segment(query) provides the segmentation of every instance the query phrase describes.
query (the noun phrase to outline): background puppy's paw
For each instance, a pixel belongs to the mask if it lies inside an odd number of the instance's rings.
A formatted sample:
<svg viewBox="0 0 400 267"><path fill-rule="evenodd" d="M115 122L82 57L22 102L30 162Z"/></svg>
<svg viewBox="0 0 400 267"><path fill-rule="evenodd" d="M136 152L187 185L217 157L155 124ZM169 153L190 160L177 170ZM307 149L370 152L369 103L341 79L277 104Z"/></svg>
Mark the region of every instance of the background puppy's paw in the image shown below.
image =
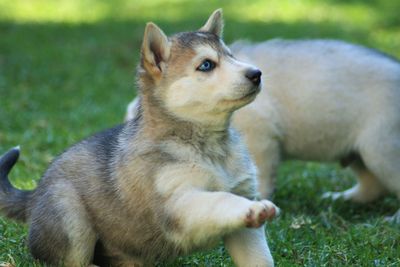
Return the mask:
<svg viewBox="0 0 400 267"><path fill-rule="evenodd" d="M257 228L261 226L268 220L270 220L279 215L280 211L278 207L270 201L266 200L261 200L263 201L254 201L252 205L250 207L246 215L245 219L245 223L246 227L251 228Z"/></svg>
<svg viewBox="0 0 400 267"><path fill-rule="evenodd" d="M344 193L345 192L326 192L322 195L322 199L327 199L335 201L339 199L343 199L345 198Z"/></svg>
<svg viewBox="0 0 400 267"><path fill-rule="evenodd" d="M398 210L393 216L385 217L385 221L391 223L400 225L400 210Z"/></svg>

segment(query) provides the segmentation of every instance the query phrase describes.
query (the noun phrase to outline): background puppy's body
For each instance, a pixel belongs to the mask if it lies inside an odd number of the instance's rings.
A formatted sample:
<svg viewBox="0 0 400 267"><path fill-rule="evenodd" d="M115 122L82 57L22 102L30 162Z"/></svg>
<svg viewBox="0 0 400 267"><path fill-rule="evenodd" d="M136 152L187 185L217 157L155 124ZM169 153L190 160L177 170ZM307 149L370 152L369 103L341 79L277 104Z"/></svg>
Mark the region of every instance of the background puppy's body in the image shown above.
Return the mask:
<svg viewBox="0 0 400 267"><path fill-rule="evenodd" d="M329 161L339 159L357 148L359 132L379 116L386 121L396 123L400 108L398 104L400 99L400 67L399 63L370 49L338 41L328 40L316 40L294 41L274 40L254 45L243 45L236 43L232 45L233 52L241 59L246 59L264 70L264 88L259 97L251 106L256 106L255 110L272 119L272 123L276 125L276 135L278 135L284 157L291 157L304 160L318 160ZM249 106L243 109L240 114L253 107ZM274 114L268 109L275 110Z"/></svg>
<svg viewBox="0 0 400 267"><path fill-rule="evenodd" d="M254 45L233 44L232 49L240 59L249 61L260 67L264 73L264 89L256 101L236 114L234 124L243 131L251 152L255 157L260 173L261 190L264 197L271 193L267 188L271 186L280 157L305 160L332 161L342 160L345 165L349 165L358 174L359 184L345 192L325 194L334 198L342 197L359 202L367 202L375 199L387 190L395 193L400 198L400 170L397 163L400 156L400 65L398 61L377 51L339 41L327 40L316 40L294 41L274 40ZM250 130L248 118L262 122L254 125Z"/></svg>

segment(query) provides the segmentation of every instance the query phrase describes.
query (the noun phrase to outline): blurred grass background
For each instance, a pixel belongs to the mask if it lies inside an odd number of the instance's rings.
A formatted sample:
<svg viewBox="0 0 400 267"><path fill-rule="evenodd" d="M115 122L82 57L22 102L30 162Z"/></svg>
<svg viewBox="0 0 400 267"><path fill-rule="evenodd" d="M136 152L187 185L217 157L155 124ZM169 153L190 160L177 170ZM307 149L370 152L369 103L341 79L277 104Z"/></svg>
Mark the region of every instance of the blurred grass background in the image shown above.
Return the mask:
<svg viewBox="0 0 400 267"><path fill-rule="evenodd" d="M22 147L22 157L10 177L17 187L28 189L33 188L51 159L72 144L93 133L121 122L128 102L135 96L134 77L144 26L147 21L155 21L167 34L200 28L214 9L223 7L226 25L224 34L227 44L239 38L257 41L275 38L328 38L341 39L375 48L400 58L400 0L255 0L251 1L237 0L230 1L150 0L58 0L0 0L0 154L19 143ZM280 168L277 191L273 200L285 211L279 219L268 225L269 244L278 266L400 266L400 227L386 224L382 218L395 212L399 204L393 196L368 205L361 206L342 202L333 203L321 200L320 195L325 191L345 189L355 183L351 173L331 164L288 162ZM25 244L26 228L0 217L0 262L12 263L17 266L40 266L30 257ZM232 266L231 262L223 248L219 247L211 252L180 259L171 266Z"/></svg>

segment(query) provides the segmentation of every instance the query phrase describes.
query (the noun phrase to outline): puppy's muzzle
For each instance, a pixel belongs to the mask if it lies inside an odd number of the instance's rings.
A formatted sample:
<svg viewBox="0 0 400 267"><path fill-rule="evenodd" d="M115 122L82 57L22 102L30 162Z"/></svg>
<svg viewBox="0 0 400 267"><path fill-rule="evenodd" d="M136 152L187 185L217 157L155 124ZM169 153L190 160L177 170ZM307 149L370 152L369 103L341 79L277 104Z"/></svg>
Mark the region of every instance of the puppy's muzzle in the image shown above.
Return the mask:
<svg viewBox="0 0 400 267"><path fill-rule="evenodd" d="M252 69L254 68L247 70L245 74L246 78L247 78L252 82L254 86L258 86L260 85L262 72L258 69Z"/></svg>

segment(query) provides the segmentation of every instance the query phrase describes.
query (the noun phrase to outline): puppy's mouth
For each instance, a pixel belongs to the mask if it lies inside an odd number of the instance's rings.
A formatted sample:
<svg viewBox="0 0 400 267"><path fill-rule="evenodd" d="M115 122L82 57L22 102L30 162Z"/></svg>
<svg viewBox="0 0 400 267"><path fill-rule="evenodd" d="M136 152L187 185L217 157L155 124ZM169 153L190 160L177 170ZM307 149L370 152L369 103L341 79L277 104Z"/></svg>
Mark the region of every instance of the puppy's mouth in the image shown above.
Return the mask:
<svg viewBox="0 0 400 267"><path fill-rule="evenodd" d="M260 92L261 87L259 86L254 86L256 87L252 87L250 91L249 89L249 92L248 92L243 96L237 99L237 100L241 101L239 100L245 100L253 98Z"/></svg>
<svg viewBox="0 0 400 267"><path fill-rule="evenodd" d="M236 98L232 99L226 99L222 102L224 102L230 106L235 106L235 109L248 104L253 101L258 93L260 92L261 88L260 86L254 86L244 94Z"/></svg>

